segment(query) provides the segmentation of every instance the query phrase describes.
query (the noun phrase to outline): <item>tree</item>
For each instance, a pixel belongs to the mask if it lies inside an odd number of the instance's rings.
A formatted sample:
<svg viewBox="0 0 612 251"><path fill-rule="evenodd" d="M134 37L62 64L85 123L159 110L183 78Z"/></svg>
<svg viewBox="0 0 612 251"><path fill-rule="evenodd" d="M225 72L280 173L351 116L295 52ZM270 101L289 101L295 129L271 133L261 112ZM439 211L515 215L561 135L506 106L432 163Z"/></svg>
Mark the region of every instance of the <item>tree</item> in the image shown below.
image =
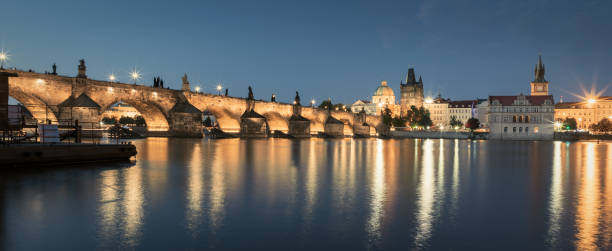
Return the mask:
<svg viewBox="0 0 612 251"><path fill-rule="evenodd" d="M468 119L465 125L465 127L469 129L473 132L476 129L480 127L480 123L478 119L476 118L471 118L469 119Z"/></svg>
<svg viewBox="0 0 612 251"><path fill-rule="evenodd" d="M612 123L609 119L605 118L604 118L597 123L590 126L590 130L592 131L605 133L606 132L612 132Z"/></svg>
<svg viewBox="0 0 612 251"><path fill-rule="evenodd" d="M391 110L389 108L385 108L385 109L382 114L383 123L388 126L391 126L393 121L391 114Z"/></svg>
<svg viewBox="0 0 612 251"><path fill-rule="evenodd" d="M134 118L123 116L119 119L119 123L125 125L131 125L135 124L135 122Z"/></svg>
<svg viewBox="0 0 612 251"><path fill-rule="evenodd" d="M407 122L407 119L403 117L399 117L399 116L392 119L392 125L395 127L405 127Z"/></svg>
<svg viewBox="0 0 612 251"><path fill-rule="evenodd" d="M146 122L144 118L141 116L137 116L135 119L135 124L138 126L146 126Z"/></svg>
<svg viewBox="0 0 612 251"><path fill-rule="evenodd" d="M450 123L449 123L452 128L454 128L459 127L463 125L461 121L456 118L456 116L451 116Z"/></svg>
<svg viewBox="0 0 612 251"><path fill-rule="evenodd" d="M213 125L212 126L212 121L208 115L203 122L203 125L206 127L212 127Z"/></svg>
<svg viewBox="0 0 612 251"><path fill-rule="evenodd" d="M563 122L563 129L568 130L576 130L577 126L577 123L575 119L570 117L568 118L566 118Z"/></svg>
<svg viewBox="0 0 612 251"><path fill-rule="evenodd" d="M321 102L321 103L318 107L322 109L331 109L333 108L333 104L332 104L331 100L325 100Z"/></svg>
<svg viewBox="0 0 612 251"><path fill-rule="evenodd" d="M347 110L345 105L341 103L333 104L329 99L321 102L321 103L318 107L318 108L332 110L340 110L345 111Z"/></svg>
<svg viewBox="0 0 612 251"><path fill-rule="evenodd" d="M102 122L105 124L114 124L116 123L116 119L113 117L104 117L103 119L102 117Z"/></svg>
<svg viewBox="0 0 612 251"><path fill-rule="evenodd" d="M424 128L432 125L433 123L430 117L430 112L426 109L424 107L416 108L415 106L411 106L411 109L407 111L406 117L403 118L409 123L411 127L422 127Z"/></svg>

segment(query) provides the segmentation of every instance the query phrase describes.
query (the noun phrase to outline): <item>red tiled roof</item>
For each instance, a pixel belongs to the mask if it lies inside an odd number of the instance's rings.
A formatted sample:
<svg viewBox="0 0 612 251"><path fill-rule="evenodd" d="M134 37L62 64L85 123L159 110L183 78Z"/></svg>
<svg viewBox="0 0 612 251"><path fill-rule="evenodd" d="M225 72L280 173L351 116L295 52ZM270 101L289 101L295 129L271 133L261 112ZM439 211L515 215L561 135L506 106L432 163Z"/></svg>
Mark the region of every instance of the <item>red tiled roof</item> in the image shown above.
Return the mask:
<svg viewBox="0 0 612 251"><path fill-rule="evenodd" d="M465 100L463 101L450 101L449 103L449 107L452 108L471 108L473 104L474 106L478 103L474 100Z"/></svg>
<svg viewBox="0 0 612 251"><path fill-rule="evenodd" d="M551 104L554 103L553 96L551 95L541 95L535 96L527 95L524 97L528 100L530 104L535 105L542 105L547 99L551 99ZM507 106L512 105L517 98L519 96L489 96L489 100L490 104L494 101L492 100L498 100L503 106Z"/></svg>

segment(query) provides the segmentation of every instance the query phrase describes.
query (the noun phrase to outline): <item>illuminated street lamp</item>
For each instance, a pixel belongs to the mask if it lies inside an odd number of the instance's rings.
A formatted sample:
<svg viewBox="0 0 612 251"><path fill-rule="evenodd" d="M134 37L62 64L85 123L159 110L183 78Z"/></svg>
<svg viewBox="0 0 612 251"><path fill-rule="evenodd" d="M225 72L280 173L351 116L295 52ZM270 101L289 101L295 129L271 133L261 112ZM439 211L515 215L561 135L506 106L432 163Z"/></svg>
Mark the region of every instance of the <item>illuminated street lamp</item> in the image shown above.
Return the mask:
<svg viewBox="0 0 612 251"><path fill-rule="evenodd" d="M8 61L9 57L8 53L4 51L4 50L3 48L0 52L0 69L3 69L3 64L6 62L4 61Z"/></svg>
<svg viewBox="0 0 612 251"><path fill-rule="evenodd" d="M195 87L196 93L199 93L200 89L200 87L198 86Z"/></svg>
<svg viewBox="0 0 612 251"><path fill-rule="evenodd" d="M311 101L311 105L313 108L316 102L315 99L312 99Z"/></svg>
<svg viewBox="0 0 612 251"><path fill-rule="evenodd" d="M216 88L218 92L218 95L221 95L221 91L223 87L222 86L221 84L218 84Z"/></svg>
<svg viewBox="0 0 612 251"><path fill-rule="evenodd" d="M114 74L110 74L108 78L110 82L114 82L116 79L115 75Z"/></svg>
<svg viewBox="0 0 612 251"><path fill-rule="evenodd" d="M433 103L433 99L429 97L428 96L425 100L425 103L429 104Z"/></svg>
<svg viewBox="0 0 612 251"><path fill-rule="evenodd" d="M588 99L587 101L589 104L593 104L596 103L596 100L591 98L592 99Z"/></svg>
<svg viewBox="0 0 612 251"><path fill-rule="evenodd" d="M134 84L136 84L137 80L140 79L141 76L139 72L134 69L130 74L130 77L134 80Z"/></svg>

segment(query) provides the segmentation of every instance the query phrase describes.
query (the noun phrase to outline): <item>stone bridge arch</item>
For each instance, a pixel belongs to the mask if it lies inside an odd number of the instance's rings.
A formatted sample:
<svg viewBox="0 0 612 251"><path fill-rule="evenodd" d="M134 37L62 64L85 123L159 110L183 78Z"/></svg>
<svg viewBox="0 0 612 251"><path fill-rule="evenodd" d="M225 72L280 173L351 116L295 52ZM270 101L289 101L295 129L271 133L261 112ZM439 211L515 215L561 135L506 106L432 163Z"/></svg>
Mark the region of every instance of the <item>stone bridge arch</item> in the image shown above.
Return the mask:
<svg viewBox="0 0 612 251"><path fill-rule="evenodd" d="M220 129L226 132L230 132L232 133L240 131L240 122L239 118L241 114L237 113L231 109L219 106L209 105L211 106L199 106L193 105L200 110L208 112L214 116L218 124Z"/></svg>
<svg viewBox="0 0 612 251"><path fill-rule="evenodd" d="M112 105L122 102L130 105L134 107L142 116L146 122L148 131L168 131L170 128L167 115L163 111L161 107L156 104L152 102L148 102L140 100L128 99L116 98L111 101L104 101L100 104L100 108L98 121L101 121L102 117L101 115L106 111L109 110Z"/></svg>
<svg viewBox="0 0 612 251"><path fill-rule="evenodd" d="M9 96L13 98L23 105L32 115L39 123L48 123L45 121L51 121L52 124L57 124L58 120L56 115L58 111L57 106L51 106L46 103L39 98L34 95L26 94L26 93L14 88L9 88Z"/></svg>

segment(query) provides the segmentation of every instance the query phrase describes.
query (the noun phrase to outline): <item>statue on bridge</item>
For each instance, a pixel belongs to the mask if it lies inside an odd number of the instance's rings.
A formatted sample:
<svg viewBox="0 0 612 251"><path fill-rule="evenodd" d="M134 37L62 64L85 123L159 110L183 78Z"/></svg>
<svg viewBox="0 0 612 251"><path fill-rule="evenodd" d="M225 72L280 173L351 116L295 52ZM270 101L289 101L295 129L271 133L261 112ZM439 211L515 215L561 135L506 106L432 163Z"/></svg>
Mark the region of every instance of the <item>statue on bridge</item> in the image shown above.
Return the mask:
<svg viewBox="0 0 612 251"><path fill-rule="evenodd" d="M255 102L253 93L252 88L251 86L248 86L248 96L246 100L246 106L247 104L246 112L250 112L254 110Z"/></svg>
<svg viewBox="0 0 612 251"><path fill-rule="evenodd" d="M247 99L250 100L254 100L254 96L253 94L252 87L250 86L248 86L248 95Z"/></svg>
<svg viewBox="0 0 612 251"><path fill-rule="evenodd" d="M276 102L276 95L274 94L272 94L271 98L271 102Z"/></svg>
<svg viewBox="0 0 612 251"><path fill-rule="evenodd" d="M82 78L87 78L86 73L85 59L81 59L78 67L78 73L77 77Z"/></svg>
<svg viewBox="0 0 612 251"><path fill-rule="evenodd" d="M57 75L57 71L56 73L57 67L55 63L52 65L52 73L53 75Z"/></svg>
<svg viewBox="0 0 612 251"><path fill-rule="evenodd" d="M190 84L188 80L188 79L186 72L182 78L182 90L185 91L189 91L190 89Z"/></svg>
<svg viewBox="0 0 612 251"><path fill-rule="evenodd" d="M296 91L296 95L294 100L294 104L296 105L300 105L300 97L298 91Z"/></svg>

